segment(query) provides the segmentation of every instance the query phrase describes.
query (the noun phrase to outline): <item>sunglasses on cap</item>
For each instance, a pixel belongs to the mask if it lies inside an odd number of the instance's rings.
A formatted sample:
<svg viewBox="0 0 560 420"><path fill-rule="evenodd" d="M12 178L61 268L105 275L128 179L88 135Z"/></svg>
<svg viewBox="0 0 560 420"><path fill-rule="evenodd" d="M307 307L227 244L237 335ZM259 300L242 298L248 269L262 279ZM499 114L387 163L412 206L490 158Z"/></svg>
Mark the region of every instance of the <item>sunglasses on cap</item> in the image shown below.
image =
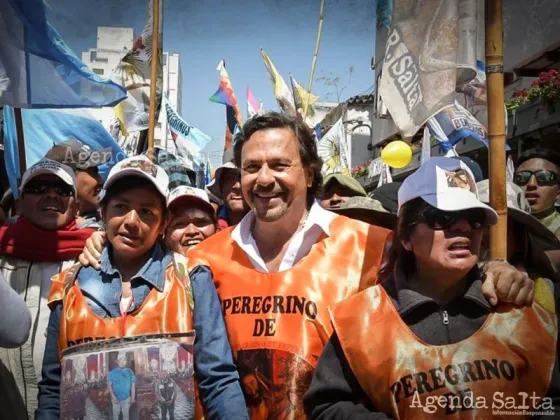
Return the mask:
<svg viewBox="0 0 560 420"><path fill-rule="evenodd" d="M427 210L420 215L419 219L415 222L411 223L411 226L421 223L424 223L434 230L447 230L449 229L458 222L462 220L466 221L472 229L478 229L486 225L486 212L482 209L472 209L460 211L448 212L433 208Z"/></svg>
<svg viewBox="0 0 560 420"><path fill-rule="evenodd" d="M558 178L557 174L553 171L547 170L540 170L536 171L519 171L514 174L514 183L520 186L526 185L534 174L537 184L541 186L548 185L553 185L557 183Z"/></svg>
<svg viewBox="0 0 560 420"><path fill-rule="evenodd" d="M49 190L53 189L59 196L65 197L74 196L74 191L72 187L62 182L36 181L37 182L31 181L23 188L23 194L39 195L46 194Z"/></svg>

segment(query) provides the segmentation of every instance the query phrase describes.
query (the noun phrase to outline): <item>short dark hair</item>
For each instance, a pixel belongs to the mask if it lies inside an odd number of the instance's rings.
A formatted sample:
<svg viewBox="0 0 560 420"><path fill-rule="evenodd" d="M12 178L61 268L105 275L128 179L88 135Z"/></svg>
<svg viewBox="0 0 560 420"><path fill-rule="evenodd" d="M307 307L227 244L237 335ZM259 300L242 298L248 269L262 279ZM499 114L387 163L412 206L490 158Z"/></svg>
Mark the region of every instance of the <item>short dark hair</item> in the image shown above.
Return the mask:
<svg viewBox="0 0 560 420"><path fill-rule="evenodd" d="M114 182L110 189L106 191L100 203L101 210L104 211L110 199L111 199L124 191L136 188L143 188L151 191L157 194L160 199L163 218L167 217L168 212L166 200L152 183L145 180L145 178L138 176L128 176Z"/></svg>
<svg viewBox="0 0 560 420"><path fill-rule="evenodd" d="M516 166L519 166L525 162L531 159L542 159L548 161L552 163L557 166L557 171L560 172L560 153L550 149L540 147L536 147L525 151L518 157Z"/></svg>
<svg viewBox="0 0 560 420"><path fill-rule="evenodd" d="M254 117L246 122L243 127L240 134L236 139L234 147L234 162L237 167L241 168L241 157L243 145L255 132L268 129L277 128L287 128L293 131L298 141L300 157L303 167L310 168L313 172L313 182L307 191L307 202L309 206L315 198L320 197L323 178L321 171L323 163L322 159L318 154L317 145L312 135L311 130L301 119L276 112L267 112L267 113Z"/></svg>

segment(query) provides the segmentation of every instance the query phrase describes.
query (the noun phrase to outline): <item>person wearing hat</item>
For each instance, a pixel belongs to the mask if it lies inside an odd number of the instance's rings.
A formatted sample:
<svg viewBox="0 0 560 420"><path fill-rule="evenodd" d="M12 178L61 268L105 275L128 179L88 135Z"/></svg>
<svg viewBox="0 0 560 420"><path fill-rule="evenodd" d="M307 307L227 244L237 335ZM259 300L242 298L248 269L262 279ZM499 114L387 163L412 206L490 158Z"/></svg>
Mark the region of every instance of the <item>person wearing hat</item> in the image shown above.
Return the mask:
<svg viewBox="0 0 560 420"><path fill-rule="evenodd" d="M165 232L165 245L167 249L185 256L188 250L214 234L218 231L218 224L214 210L206 191L197 188L181 185L170 192L168 203L168 207L170 219ZM94 266L99 267L99 261L103 250L107 243L106 233L102 232L95 232L87 242L82 264L86 266L90 264L90 258L97 262Z"/></svg>
<svg viewBox="0 0 560 420"><path fill-rule="evenodd" d="M507 182L507 191L508 222L507 235L507 259L509 263L528 273L533 280L543 276L550 279L558 279L558 274L545 252L553 250L560 250L560 241L555 234L530 214L531 207L524 194L523 190L512 182ZM481 201L488 204L490 200L489 187L489 180L483 180L477 184ZM487 254L489 243L487 231L483 241L483 249Z"/></svg>
<svg viewBox="0 0 560 420"><path fill-rule="evenodd" d="M383 207L381 203L377 200L367 197L355 196L357 197L352 197L338 206L331 209L334 213L341 215L370 224L386 228L392 230L396 226L397 216L391 213Z"/></svg>
<svg viewBox="0 0 560 420"><path fill-rule="evenodd" d="M97 151L92 149L78 140L72 139L53 146L47 153L45 157L49 159L57 161L70 167L74 170L76 178L77 194L78 214L81 219L80 227L90 227L99 228L99 216L98 212L99 194L103 185L103 180L99 173L99 167L111 160L112 154L111 148L102 149Z"/></svg>
<svg viewBox="0 0 560 420"><path fill-rule="evenodd" d="M233 226L238 224L248 212L249 208L243 197L241 190L240 177L240 171L233 162L227 162L215 170L215 178L206 186L209 192L223 201L223 205L218 211L217 216L220 229L223 229L229 226Z"/></svg>
<svg viewBox="0 0 560 420"><path fill-rule="evenodd" d="M187 250L197 245L204 240L216 233L218 229L217 221L214 210L207 193L201 189L184 186L180 186L173 190L170 195L168 206L170 213L170 221L166 230L165 241L167 248L175 252L186 255Z"/></svg>
<svg viewBox="0 0 560 420"><path fill-rule="evenodd" d="M403 182L391 182L382 185L378 187L369 194L369 196L380 203L385 210L392 214L397 215L398 209L398 191Z"/></svg>
<svg viewBox="0 0 560 420"><path fill-rule="evenodd" d="M195 330L194 359L199 391L210 418L223 418L246 419L246 409L225 328L220 303L213 283L204 276L205 267L186 275L185 258L166 250L162 241L168 219L167 199L169 178L162 168L154 164L146 156L135 156L118 162L111 170L105 184L100 205L108 243L101 255L99 271L95 268L77 265L55 277L48 299L51 310L43 368L43 379L40 384L38 419L58 419L60 415L61 356L65 350L83 342L143 335L182 334ZM177 412L177 418L184 418L188 414Z"/></svg>
<svg viewBox="0 0 560 420"><path fill-rule="evenodd" d="M15 419L32 417L37 406L37 384L41 377L41 369L49 314L47 299L52 277L73 264L86 240L92 233L93 229L78 229L76 222L76 189L74 172L66 165L47 159L43 159L24 172L19 190L20 200L20 215L13 223L0 227L0 272L5 280L26 302L32 314L32 327L30 336L20 349L0 349L0 406Z"/></svg>
<svg viewBox="0 0 560 420"><path fill-rule="evenodd" d="M345 175L341 173L336 173L325 176L323 183L323 194L321 200L321 206L326 209L332 209L339 206L351 197L367 197L367 193L362 186L357 180L350 176Z"/></svg>
<svg viewBox="0 0 560 420"><path fill-rule="evenodd" d="M484 228L498 222L497 212L479 200L473 175L465 164L450 158L436 157L430 159L404 181L399 191L399 219L383 282L366 289L334 306L331 312L334 333L319 360L310 388L304 399L306 411L310 419L359 418L439 418L453 414L473 418L491 418L496 404L513 397L518 403L523 392L538 397L538 402L527 402L528 410L535 410L535 404L543 403L545 410L552 405L552 399L541 400L558 386L556 359L557 320L551 286L542 280L533 286L528 282L520 294L527 296L535 290L535 303L521 308L500 304L494 309L483 294L482 275L478 265Z"/></svg>

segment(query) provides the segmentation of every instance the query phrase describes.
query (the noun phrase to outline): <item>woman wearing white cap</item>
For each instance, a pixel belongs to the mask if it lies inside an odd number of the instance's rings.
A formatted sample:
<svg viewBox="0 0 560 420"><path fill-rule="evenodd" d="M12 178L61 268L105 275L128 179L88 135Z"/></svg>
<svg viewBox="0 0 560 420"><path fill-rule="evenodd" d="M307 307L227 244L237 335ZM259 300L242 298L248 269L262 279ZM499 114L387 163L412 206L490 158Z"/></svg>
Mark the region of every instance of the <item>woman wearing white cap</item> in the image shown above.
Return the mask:
<svg viewBox="0 0 560 420"><path fill-rule="evenodd" d="M212 283L200 281L197 272L191 272L190 280L179 267L174 267L172 253L166 251L161 241L168 219L167 201L169 180L164 170L143 156L137 156L118 162L109 174L101 204L101 212L109 243L101 255L100 270L76 266L53 279L53 286L49 295L49 304L52 309L43 366L43 379L40 384L38 419L60 418L61 353L81 343L119 337L128 337L161 334L184 334L195 329L194 358L199 391L210 418L247 418L245 405L225 328L217 293ZM135 396L130 394L121 403L124 419L125 408L135 403ZM186 418L187 413L176 412L177 418Z"/></svg>
<svg viewBox="0 0 560 420"><path fill-rule="evenodd" d="M214 234L219 230L218 221L207 192L197 188L181 185L171 191L168 202L169 220L165 233L165 246L171 251L185 255L188 250ZM88 241L80 260L84 266L92 265L99 268L99 260L107 241L105 232L95 232Z"/></svg>
<svg viewBox="0 0 560 420"><path fill-rule="evenodd" d="M369 288L333 307L332 319L335 332L320 359L305 401L306 411L311 419L368 418L439 418L450 414L460 418L488 418L521 409L532 411L538 404L545 411L555 407L555 401L548 397L558 391L558 370L556 359L557 322L551 290L542 281L536 284L535 304L520 309L500 304L494 310L482 294L481 274L477 267L484 227L497 223L497 212L478 200L473 174L461 161L445 158L431 158L405 181L399 191L399 219L392 251L388 276L383 283Z"/></svg>

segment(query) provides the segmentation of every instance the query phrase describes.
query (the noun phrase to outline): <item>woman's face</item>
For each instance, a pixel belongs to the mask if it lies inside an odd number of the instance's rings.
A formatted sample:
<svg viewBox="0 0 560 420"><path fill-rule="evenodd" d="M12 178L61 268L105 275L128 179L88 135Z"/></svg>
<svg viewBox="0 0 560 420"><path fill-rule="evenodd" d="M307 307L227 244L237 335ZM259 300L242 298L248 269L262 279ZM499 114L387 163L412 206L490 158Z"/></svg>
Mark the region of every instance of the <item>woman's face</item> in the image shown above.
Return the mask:
<svg viewBox="0 0 560 420"><path fill-rule="evenodd" d="M409 238L403 241L404 248L414 253L418 270L425 269L433 273L455 272L459 275L464 276L478 263L483 233L484 211L477 209L459 212L443 212L436 209L428 209L416 224Z"/></svg>
<svg viewBox="0 0 560 420"><path fill-rule="evenodd" d="M103 213L103 219L106 229L108 240L112 244L114 252L130 258L136 258L144 255L149 252L165 229L164 211L161 198L157 192L144 188L133 188L124 191L109 199Z"/></svg>
<svg viewBox="0 0 560 420"><path fill-rule="evenodd" d="M167 248L178 253L186 254L187 250L191 248L216 233L217 229L213 216L206 210L194 204L189 203L189 205L172 211L171 219L166 231L165 239Z"/></svg>

